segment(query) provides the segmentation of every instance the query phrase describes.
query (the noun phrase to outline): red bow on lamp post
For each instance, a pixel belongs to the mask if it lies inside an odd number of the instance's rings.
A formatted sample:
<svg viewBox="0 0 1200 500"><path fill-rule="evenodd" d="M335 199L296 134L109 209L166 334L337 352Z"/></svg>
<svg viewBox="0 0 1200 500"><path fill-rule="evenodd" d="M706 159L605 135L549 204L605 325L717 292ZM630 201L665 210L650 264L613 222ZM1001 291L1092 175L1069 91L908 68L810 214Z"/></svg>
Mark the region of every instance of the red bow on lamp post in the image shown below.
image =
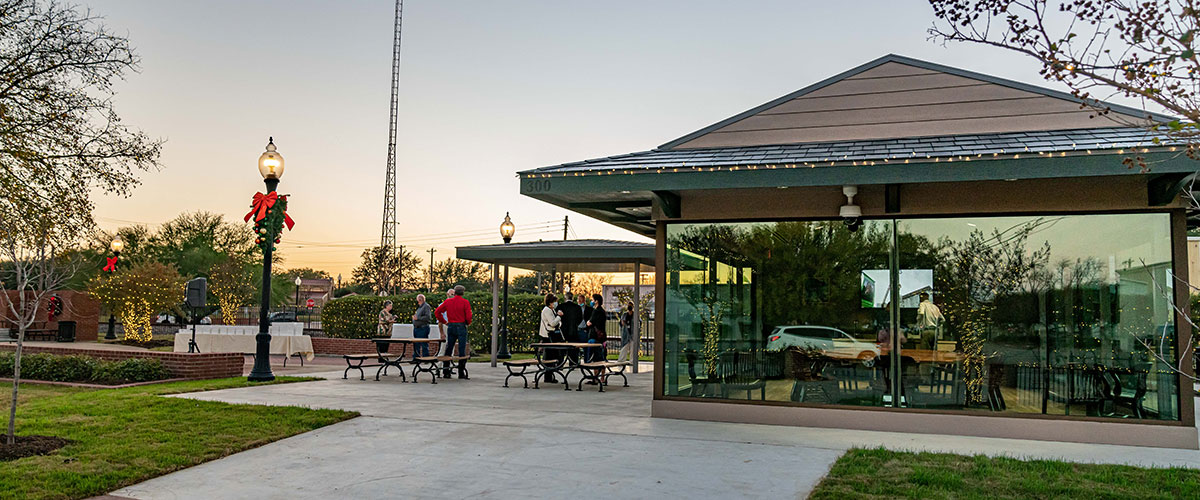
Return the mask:
<svg viewBox="0 0 1200 500"><path fill-rule="evenodd" d="M278 198L277 192L271 192L265 195L259 192L254 195L251 206L252 210L244 217L244 221L249 221L252 216L256 221L260 221L265 218L269 209L274 206Z"/></svg>
<svg viewBox="0 0 1200 500"><path fill-rule="evenodd" d="M101 269L106 272L113 272L116 270L116 266L118 262L118 257L115 256L111 257L106 257L107 262L105 266Z"/></svg>
<svg viewBox="0 0 1200 500"><path fill-rule="evenodd" d="M248 222L253 217L256 222L263 220L268 214L271 208L280 200L284 201L286 205L287 196L280 196L275 192L264 194L260 192L254 195L251 206L252 210L244 217L244 221ZM285 208L283 215L283 221L289 230L293 228L294 222L287 213Z"/></svg>

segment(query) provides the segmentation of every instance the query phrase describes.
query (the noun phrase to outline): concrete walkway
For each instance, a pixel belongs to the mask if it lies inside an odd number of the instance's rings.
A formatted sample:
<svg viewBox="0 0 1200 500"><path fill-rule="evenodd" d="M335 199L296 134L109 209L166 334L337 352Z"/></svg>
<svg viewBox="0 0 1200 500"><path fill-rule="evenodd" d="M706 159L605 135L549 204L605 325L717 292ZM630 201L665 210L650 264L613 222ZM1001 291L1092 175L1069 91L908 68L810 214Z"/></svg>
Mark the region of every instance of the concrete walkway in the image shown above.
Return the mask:
<svg viewBox="0 0 1200 500"><path fill-rule="evenodd" d="M115 496L147 499L226 498L356 498L405 497L537 498L588 495L628 498L681 497L712 498L804 498L846 448L859 446L1109 463L1200 468L1200 451L1018 440L649 419L651 373L647 363L628 388L616 386L601 394L588 385L583 392L563 391L561 385L539 389L500 388L504 371L480 364L472 366L471 381L447 380L432 386L425 374L421 384L403 384L394 376L378 381L341 380L341 371L323 374L330 380L189 394L180 397L241 403L337 408L360 411L364 416L112 492Z"/></svg>

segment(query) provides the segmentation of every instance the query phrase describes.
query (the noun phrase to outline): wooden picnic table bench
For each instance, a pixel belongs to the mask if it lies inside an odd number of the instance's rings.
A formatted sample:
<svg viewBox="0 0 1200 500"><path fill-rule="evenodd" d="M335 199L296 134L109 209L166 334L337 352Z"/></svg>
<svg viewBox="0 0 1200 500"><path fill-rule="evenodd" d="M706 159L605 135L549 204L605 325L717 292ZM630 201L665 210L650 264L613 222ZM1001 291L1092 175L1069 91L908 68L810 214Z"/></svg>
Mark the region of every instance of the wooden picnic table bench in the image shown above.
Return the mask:
<svg viewBox="0 0 1200 500"><path fill-rule="evenodd" d="M413 383L417 383L418 373L423 372L431 374L432 384L436 384L439 376L439 370L447 372L458 372L459 379L469 379L469 375L466 367L466 363L451 364L443 367L438 366L439 363L454 363L468 360L470 356L456 356L442 355L440 356L422 356L413 358L414 367L412 371Z"/></svg>
<svg viewBox="0 0 1200 500"><path fill-rule="evenodd" d="M508 379L517 375L523 379L525 388L529 388L529 383L526 374L532 374L535 378L535 387L537 383L537 379L544 371L541 366L541 361L535 358L505 361L503 364L509 372L504 381L503 387L508 387ZM528 372L531 367L534 371L532 373ZM519 368L521 371L514 371Z"/></svg>
<svg viewBox="0 0 1200 500"><path fill-rule="evenodd" d="M580 369L582 376L578 383L577 391L581 391L584 380L592 380L596 382L599 388L599 392L604 392L604 387L607 383L607 376L621 376L624 382L623 387L629 387L628 380L624 373L626 367L631 365L631 362L600 361L588 362L580 364Z"/></svg>
<svg viewBox="0 0 1200 500"><path fill-rule="evenodd" d="M376 376L377 382L381 373L386 375L386 369L390 366L396 366L396 363L404 356L401 354L391 354L384 352L375 352L373 353L351 354L342 355L344 359L347 363L348 367L344 371L343 379L347 379L348 370L355 369L360 372L360 380L365 380L364 367L379 367ZM371 364L363 364L372 359L376 359L379 363ZM402 379L407 380L403 369L399 369Z"/></svg>

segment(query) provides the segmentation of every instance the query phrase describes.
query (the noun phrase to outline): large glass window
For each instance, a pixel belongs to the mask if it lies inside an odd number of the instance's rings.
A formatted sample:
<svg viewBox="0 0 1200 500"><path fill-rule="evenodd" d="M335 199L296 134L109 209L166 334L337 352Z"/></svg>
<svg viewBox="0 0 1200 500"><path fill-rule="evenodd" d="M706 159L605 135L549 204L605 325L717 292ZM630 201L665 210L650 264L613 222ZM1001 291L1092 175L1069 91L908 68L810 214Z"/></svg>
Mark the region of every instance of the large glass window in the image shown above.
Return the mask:
<svg viewBox="0 0 1200 500"><path fill-rule="evenodd" d="M922 294L916 307L902 307L901 318L906 337L904 388L913 406L955 408L1005 412L1178 420L1178 377L1170 368L1176 358L1172 300L1174 291L1169 216L1165 214L925 219L898 221L901 266L932 269L932 289Z"/></svg>
<svg viewBox="0 0 1200 500"><path fill-rule="evenodd" d="M966 218L868 221L853 230L839 221L669 224L667 231L664 391L667 396L776 401L810 404L860 405L1174 420L1179 418L1177 377L1170 367L1176 357L1173 320L1170 223L1166 213L1074 216ZM901 347L893 357L893 339Z"/></svg>

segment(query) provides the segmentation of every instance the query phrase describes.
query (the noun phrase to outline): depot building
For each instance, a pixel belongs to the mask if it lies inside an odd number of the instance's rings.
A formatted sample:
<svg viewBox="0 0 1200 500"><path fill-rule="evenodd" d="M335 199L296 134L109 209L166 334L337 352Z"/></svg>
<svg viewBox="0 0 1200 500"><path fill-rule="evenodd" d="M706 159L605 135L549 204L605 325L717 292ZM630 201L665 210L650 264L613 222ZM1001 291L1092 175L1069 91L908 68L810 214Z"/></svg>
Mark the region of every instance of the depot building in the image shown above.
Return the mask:
<svg viewBox="0 0 1200 500"><path fill-rule="evenodd" d="M1099 115L1070 94L890 54L651 149L520 172L521 193L647 236L656 240L654 417L825 427L1197 448L1187 324L1180 315L1188 306L1186 235L1191 223L1181 195L1196 167L1180 148L1143 125L1172 118L1117 105Z"/></svg>

